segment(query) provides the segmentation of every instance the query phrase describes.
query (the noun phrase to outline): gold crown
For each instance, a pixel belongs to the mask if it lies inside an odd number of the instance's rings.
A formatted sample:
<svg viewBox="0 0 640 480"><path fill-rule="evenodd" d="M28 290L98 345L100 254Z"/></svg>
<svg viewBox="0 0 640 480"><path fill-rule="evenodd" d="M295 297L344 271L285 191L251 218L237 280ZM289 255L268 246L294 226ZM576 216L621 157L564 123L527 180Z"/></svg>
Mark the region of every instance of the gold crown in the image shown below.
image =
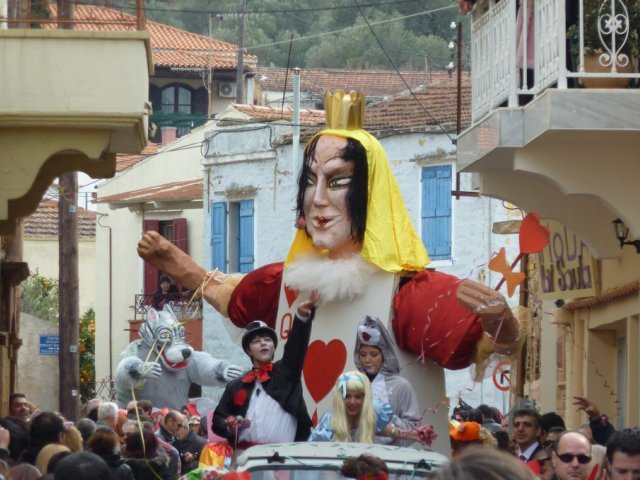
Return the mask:
<svg viewBox="0 0 640 480"><path fill-rule="evenodd" d="M364 93L356 93L354 90L347 94L342 90L338 90L333 94L329 91L325 91L324 98L324 102L327 128L333 129L352 130L363 128L364 121L365 99Z"/></svg>

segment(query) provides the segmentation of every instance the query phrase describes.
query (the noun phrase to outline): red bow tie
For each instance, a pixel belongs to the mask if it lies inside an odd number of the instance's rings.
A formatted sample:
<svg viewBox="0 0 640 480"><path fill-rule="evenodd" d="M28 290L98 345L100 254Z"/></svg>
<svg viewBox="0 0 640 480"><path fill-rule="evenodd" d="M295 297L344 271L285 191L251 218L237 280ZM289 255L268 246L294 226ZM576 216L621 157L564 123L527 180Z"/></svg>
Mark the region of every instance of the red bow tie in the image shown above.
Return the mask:
<svg viewBox="0 0 640 480"><path fill-rule="evenodd" d="M242 379L244 383L252 383L256 378L261 383L262 383L271 378L271 372L273 368L273 364L269 363L260 367L259 369L254 369L245 375Z"/></svg>

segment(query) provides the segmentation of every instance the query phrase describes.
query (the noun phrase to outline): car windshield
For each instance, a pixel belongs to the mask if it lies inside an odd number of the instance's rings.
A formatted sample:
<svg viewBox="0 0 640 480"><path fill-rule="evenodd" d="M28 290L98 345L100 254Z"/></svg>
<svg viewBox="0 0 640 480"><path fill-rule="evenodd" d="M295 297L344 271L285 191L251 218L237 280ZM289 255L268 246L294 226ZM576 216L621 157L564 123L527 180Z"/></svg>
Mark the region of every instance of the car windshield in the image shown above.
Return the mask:
<svg viewBox="0 0 640 480"><path fill-rule="evenodd" d="M251 480L345 480L338 469L326 468L306 468L302 466L275 468L271 467L267 469L263 468L259 468L251 469ZM415 471L407 470L397 470L389 472L388 480L406 480L432 478L434 473L421 469Z"/></svg>

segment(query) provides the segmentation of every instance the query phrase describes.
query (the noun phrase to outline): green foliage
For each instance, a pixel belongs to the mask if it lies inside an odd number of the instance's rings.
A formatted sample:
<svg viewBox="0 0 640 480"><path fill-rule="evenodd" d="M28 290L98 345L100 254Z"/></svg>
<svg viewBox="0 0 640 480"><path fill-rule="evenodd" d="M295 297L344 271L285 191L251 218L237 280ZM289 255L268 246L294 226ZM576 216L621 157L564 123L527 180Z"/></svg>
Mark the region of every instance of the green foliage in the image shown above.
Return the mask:
<svg viewBox="0 0 640 480"><path fill-rule="evenodd" d="M286 67L289 53L289 39L293 37L290 66L313 68L350 68L393 69L367 26L356 3L364 4L362 12L370 23L382 21L387 23L372 26L385 49L400 69L423 69L427 60L431 69L443 69L451 59L450 51L446 47L455 34L450 27L451 22L460 20L456 2L452 0L416 0L412 1L348 2L341 0L244 0L245 6L244 45L248 52L258 56L260 65ZM212 4L207 0L147 0L145 4L148 18L196 33L208 36L210 19L213 38L238 44L238 29L241 0L219 0ZM114 4L124 5L127 0L115 0ZM424 14L445 7L457 7ZM463 20L468 27L468 18ZM465 37L469 30L465 27Z"/></svg>
<svg viewBox="0 0 640 480"><path fill-rule="evenodd" d="M34 274L33 272L23 284L22 310L26 313L42 319L53 322L57 324L59 320L59 287L57 279L45 277L39 274L37 268Z"/></svg>
<svg viewBox="0 0 640 480"><path fill-rule="evenodd" d="M80 376L80 393L82 399L89 399L95 397L95 311L91 308L82 315L79 324L79 338L80 360L79 364Z"/></svg>

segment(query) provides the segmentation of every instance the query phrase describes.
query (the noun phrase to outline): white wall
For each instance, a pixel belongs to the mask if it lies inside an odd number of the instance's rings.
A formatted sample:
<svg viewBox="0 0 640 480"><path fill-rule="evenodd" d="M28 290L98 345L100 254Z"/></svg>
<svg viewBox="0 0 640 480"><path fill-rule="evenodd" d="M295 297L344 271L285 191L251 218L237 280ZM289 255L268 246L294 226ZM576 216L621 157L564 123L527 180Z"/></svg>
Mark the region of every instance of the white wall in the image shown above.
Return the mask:
<svg viewBox="0 0 640 480"><path fill-rule="evenodd" d="M217 133L209 150L216 155L205 160L205 169L210 167L208 186L205 190L204 209L204 245L203 256L206 266L211 266L210 237L210 212L208 206L211 202L225 200L225 191L231 187L254 189L255 209L255 267L283 260L288 250L294 231L297 171L294 171L290 144L271 150L267 141L270 137L267 129L260 129L251 133ZM504 208L501 202L487 198L463 197L459 200L453 199L453 260L433 262L431 266L447 273L495 285L499 279L488 271L487 264L493 252L497 252L502 245L506 246L508 259L512 259L517 255L518 245L517 236L491 235L492 222L515 216L514 212ZM425 166L455 162L455 148L447 137L439 133L427 134L400 135L381 139L417 230L421 233L421 169ZM203 330L205 350L238 363L248 364L246 355L236 345L242 332L236 328L227 332L220 314L206 306ZM484 402L502 409L504 397L494 386L490 377L480 384L474 384L468 369L456 372L447 371L447 393L454 405L459 397L474 405ZM469 174L463 174L461 189L471 189L471 180ZM216 398L219 390L209 389L208 394ZM252 152L250 161L237 161ZM517 293L512 300L517 302Z"/></svg>
<svg viewBox="0 0 640 480"><path fill-rule="evenodd" d="M55 324L21 312L20 321L20 333L23 343L18 352L18 374L16 392L24 393L31 402L35 403L41 411L59 411L59 355L43 355L39 354L40 335L59 335L59 328Z"/></svg>
<svg viewBox="0 0 640 480"><path fill-rule="evenodd" d="M189 253L198 263L202 263L203 214L201 209L152 210L135 212L126 208L110 209L108 205L99 203L97 209L99 220L96 230L96 246L97 250L95 278L96 286L96 378L99 380L115 373L120 354L129 342L129 321L134 318L133 306L136 294L143 293L143 262L137 255L136 246L142 235L143 221L148 219L169 220L176 218L187 218ZM204 126L164 147L161 152L142 161L99 186L98 197L174 182L202 178L200 144L203 138ZM111 227L111 259L109 255L109 231ZM109 264L112 268L112 280L109 280Z"/></svg>
<svg viewBox="0 0 640 480"><path fill-rule="evenodd" d="M59 244L57 239L45 239L25 238L23 245L23 260L27 262L32 273L37 270L41 276L59 279ZM95 287L96 251L96 240L78 240L79 297L79 311L81 316L88 309L94 306L96 292Z"/></svg>

